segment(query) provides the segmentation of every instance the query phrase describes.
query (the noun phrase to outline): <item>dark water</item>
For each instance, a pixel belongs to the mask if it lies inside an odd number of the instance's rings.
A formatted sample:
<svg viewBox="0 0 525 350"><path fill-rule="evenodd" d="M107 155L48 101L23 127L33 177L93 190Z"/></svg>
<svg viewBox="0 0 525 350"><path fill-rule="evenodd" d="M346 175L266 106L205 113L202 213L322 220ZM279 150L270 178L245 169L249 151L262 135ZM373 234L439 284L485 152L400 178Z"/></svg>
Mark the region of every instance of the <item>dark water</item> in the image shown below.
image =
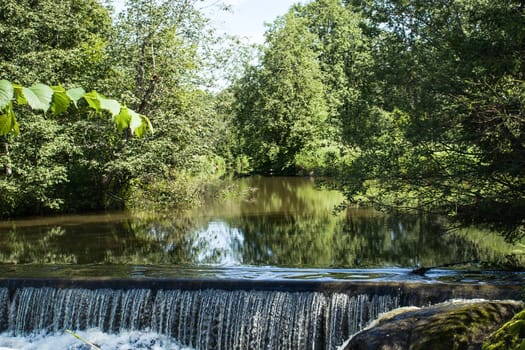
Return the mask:
<svg viewBox="0 0 525 350"><path fill-rule="evenodd" d="M387 215L368 209L350 209L334 213L334 208L344 200L338 192L319 189L311 178L250 178L234 182L220 199L191 212L150 215L121 213L46 218L0 222L0 273L5 277L193 277L271 279L394 279L479 281L521 279L521 274L500 272L504 267L524 267L523 246L506 244L499 236L475 229L444 231L435 218L405 215ZM409 271L418 266L439 266L457 263L454 269L434 268L424 277L411 275Z"/></svg>

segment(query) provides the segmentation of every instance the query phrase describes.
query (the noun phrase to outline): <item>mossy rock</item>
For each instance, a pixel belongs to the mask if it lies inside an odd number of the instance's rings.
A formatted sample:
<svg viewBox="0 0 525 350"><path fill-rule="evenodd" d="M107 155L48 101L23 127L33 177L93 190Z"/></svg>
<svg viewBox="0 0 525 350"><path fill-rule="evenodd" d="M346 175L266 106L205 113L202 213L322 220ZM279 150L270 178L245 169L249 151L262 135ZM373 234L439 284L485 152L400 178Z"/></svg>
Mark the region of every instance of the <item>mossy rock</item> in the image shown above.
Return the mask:
<svg viewBox="0 0 525 350"><path fill-rule="evenodd" d="M483 345L482 350L525 350L525 309L514 316L513 319L508 322L490 336Z"/></svg>
<svg viewBox="0 0 525 350"><path fill-rule="evenodd" d="M396 311L383 317L362 332L354 336L342 349L348 350L396 350L400 349L413 350L480 350L485 339L523 308L523 303L516 301L481 301L461 301L449 302L415 310L411 309L407 310Z"/></svg>

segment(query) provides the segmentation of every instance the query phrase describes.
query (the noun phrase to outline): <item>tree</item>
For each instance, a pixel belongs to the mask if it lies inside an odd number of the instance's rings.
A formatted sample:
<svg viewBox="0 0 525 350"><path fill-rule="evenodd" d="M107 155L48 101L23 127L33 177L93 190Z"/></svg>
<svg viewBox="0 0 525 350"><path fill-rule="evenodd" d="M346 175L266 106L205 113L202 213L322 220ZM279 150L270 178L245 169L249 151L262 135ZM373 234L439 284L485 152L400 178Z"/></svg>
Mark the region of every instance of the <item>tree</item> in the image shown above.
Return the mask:
<svg viewBox="0 0 525 350"><path fill-rule="evenodd" d="M0 31L4 37L0 44L0 78L19 82L25 86L39 82L25 90L45 86L48 93L44 99L56 107L55 99L62 96L66 105L69 91L77 86L92 87L98 92L78 95L78 105L57 113L42 113L26 106L19 106L10 92L0 118L0 128L6 132L21 130L17 137L14 131L5 136L0 162L8 165L10 176L0 176L0 216L122 208L132 203L139 204L162 201L165 206L195 201L203 191L204 183L224 172L225 166L222 154L228 154L225 117L217 114L216 106L221 103L219 95L204 89L209 85L201 71L210 64L206 49L215 38L196 2L191 0L164 1L156 0L129 0L123 14L113 18L105 7L95 0L35 1L6 0L0 4ZM145 138L131 137L133 133L141 132L148 121L139 116L147 114L152 117L156 132ZM111 124L96 116L101 113L110 115L116 123ZM113 96L116 100L108 99L102 96Z"/></svg>
<svg viewBox="0 0 525 350"><path fill-rule="evenodd" d="M449 215L466 223L484 223L504 230L509 238L524 233L524 152L523 125L525 9L521 1L507 0L498 2L454 0L423 1L365 0L319 0L292 7L287 15L278 20L268 34L260 65L249 68L237 87L237 124L243 151L255 161L257 171L310 169L318 167L315 158L327 159L324 173L337 174L350 201L375 205L382 208L423 210ZM307 132L293 134L299 119ZM295 101L310 101L299 106Z"/></svg>
<svg viewBox="0 0 525 350"><path fill-rule="evenodd" d="M18 82L26 86L38 82L51 86L63 84L64 90L79 86L93 87L104 93L103 84L111 71L105 62L104 50L111 28L111 19L107 10L94 0L86 1L69 0L58 3L50 0L34 1L8 1L0 3L0 30L3 39L0 44L0 78ZM102 207L106 193L102 184L102 175L99 166L95 173L86 171L86 164L83 160L90 148L85 141L94 135L89 132L98 129L100 139L110 140L114 132L113 127L70 109L68 113L52 118L45 118L41 113L22 106L17 113L20 132L20 136L8 135L4 137L3 145L9 145L7 160L1 164L10 164L12 176L0 176L0 188L3 194L0 199L0 215L37 214L57 210ZM90 158L91 167L110 154L110 149L118 144L117 140L102 142ZM78 178L79 182L91 182L91 191L85 192L82 186L75 187L71 180L71 173L87 175ZM2 121L10 120L13 127L18 124L12 122L15 114L9 111L2 110Z"/></svg>
<svg viewBox="0 0 525 350"><path fill-rule="evenodd" d="M0 137L4 139L3 146L3 162L6 177L11 177L13 173L9 151L8 138L10 134L19 135L20 129L14 110L14 99L20 107L26 105L35 110L40 110L44 113L51 111L54 116L64 114L74 107L76 113L87 116L90 111L82 113L82 99L86 107L98 114L106 112L112 116L114 123L119 131L129 129L132 134L141 137L149 127L151 131L151 125L147 118L121 105L115 100L105 98L94 91L87 93L81 88L74 88L66 91L62 86L50 86L39 83L27 88L17 84L13 84L6 80L0 80ZM63 136L58 133L61 129L56 120L48 120L37 117L34 121L27 133L32 141L15 154L15 159L30 161L37 163L33 170L25 171L23 164L20 169L15 169L15 173L22 174L34 180L43 179L36 188L29 186L21 191L17 191L19 196L23 193L23 201L43 202L49 209L58 208L64 201L58 198L49 198L49 189L63 182L74 180L69 178L68 169L63 163L62 156L71 153L69 147L74 140L67 136ZM48 129L41 129L45 124ZM6 189L17 189L11 186ZM10 191L5 192L7 198ZM43 138L40 133L46 134Z"/></svg>
<svg viewBox="0 0 525 350"><path fill-rule="evenodd" d="M324 98L324 91L315 43L316 37L308 31L305 20L300 18L292 11L276 21L273 26L266 34L267 46L261 58L261 68L252 68L240 82L236 89L236 96L239 106L236 122L244 143L244 152L253 158L255 169L260 172L293 173L297 170L296 156L309 144L318 138L326 122L327 110Z"/></svg>
<svg viewBox="0 0 525 350"><path fill-rule="evenodd" d="M322 79L325 89L325 97L329 112L329 120L332 127L328 136L338 142L345 140L351 143L358 142L367 120L360 119L366 111L366 100L364 96L369 95L367 87L371 76L372 60L367 40L364 36L360 27L363 21L360 15L349 7L344 6L340 0L317 0L295 8L297 15L303 18L309 29L317 38L315 42L319 65L322 72Z"/></svg>
<svg viewBox="0 0 525 350"><path fill-rule="evenodd" d="M26 85L39 81L53 85L63 84L67 86L73 85L91 87L99 90L110 68L107 64L104 50L111 27L111 19L107 10L96 0L68 0L64 1L42 0L37 1L23 0L19 1L7 0L0 3L0 34L3 39L0 45L0 79L6 79Z"/></svg>
<svg viewBox="0 0 525 350"><path fill-rule="evenodd" d="M363 151L360 157L347 168L344 176L349 197L355 200L360 199L395 207L409 207L451 214L465 222L487 223L502 229L511 237L523 232L524 217L523 176L523 95L524 9L521 1L484 2L486 1L454 1L418 2L396 1L354 1L367 15L369 20L366 32L371 38L375 65L374 72L377 95L371 96L379 113L371 113L368 117L380 116L380 125L391 125L385 129L377 128L361 146Z"/></svg>
<svg viewBox="0 0 525 350"><path fill-rule="evenodd" d="M0 77L28 84L39 81L28 88L2 80L2 101L0 122L3 136L3 164L8 164L5 170L11 176L0 176L0 187L3 194L0 200L0 215L35 214L58 211L73 211L117 206L111 196L117 196L126 186L125 182L110 181L106 173L107 166L123 149L122 138L115 133L115 126L93 117L105 110L114 118L117 128L126 129L129 124L135 132L142 128L144 119L114 100L107 99L95 92L87 93L75 86L93 86L103 93L107 92L113 71L107 60L107 44L111 36L111 19L108 10L95 1L66 0L59 3L45 0L41 1L4 1L0 6L2 40L0 47L2 58L0 62ZM49 118L48 109L57 116ZM92 107L86 110L83 105ZM20 135L15 137L19 129Z"/></svg>
<svg viewBox="0 0 525 350"><path fill-rule="evenodd" d="M226 133L224 120L218 116L215 108L217 98L214 93L206 90L209 83L202 73L210 62L205 49L215 41L214 33L209 30L207 20L198 7L199 3L191 0L129 0L126 8L116 21L118 32L110 48L111 55L116 58L115 70L117 78L114 85L114 94L141 113L151 114L156 133L146 140L132 139L126 149L108 168L115 178L132 178L130 193L131 201L141 206L147 203L160 206L185 205L198 202L207 182L223 173L225 168L223 158L216 145L222 144Z"/></svg>

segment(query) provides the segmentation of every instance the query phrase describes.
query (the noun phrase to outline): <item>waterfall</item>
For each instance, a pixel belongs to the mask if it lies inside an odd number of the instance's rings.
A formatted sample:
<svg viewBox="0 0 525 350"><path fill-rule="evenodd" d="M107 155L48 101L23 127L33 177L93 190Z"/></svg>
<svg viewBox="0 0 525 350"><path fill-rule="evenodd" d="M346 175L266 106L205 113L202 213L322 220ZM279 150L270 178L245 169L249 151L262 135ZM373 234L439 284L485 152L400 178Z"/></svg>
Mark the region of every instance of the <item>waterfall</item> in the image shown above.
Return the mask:
<svg viewBox="0 0 525 350"><path fill-rule="evenodd" d="M172 337L186 346L199 349L334 349L352 334L360 330L380 314L400 306L400 297L396 295L368 295L364 294L350 295L343 293L325 293L313 291L226 290L214 289L185 290L181 289L101 289L34 287L20 287L11 291L7 288L0 288L0 329L17 337L37 332L62 332L67 329L80 330L95 328L105 332L114 333L142 330Z"/></svg>

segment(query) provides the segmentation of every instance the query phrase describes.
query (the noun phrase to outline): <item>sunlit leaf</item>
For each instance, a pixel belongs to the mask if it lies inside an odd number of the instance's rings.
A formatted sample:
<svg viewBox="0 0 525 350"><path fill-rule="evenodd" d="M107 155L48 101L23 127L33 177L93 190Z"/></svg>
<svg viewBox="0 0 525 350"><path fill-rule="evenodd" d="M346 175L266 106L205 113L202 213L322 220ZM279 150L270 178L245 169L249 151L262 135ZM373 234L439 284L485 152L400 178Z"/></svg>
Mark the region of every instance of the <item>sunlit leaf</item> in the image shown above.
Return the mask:
<svg viewBox="0 0 525 350"><path fill-rule="evenodd" d="M51 109L55 115L56 115L60 114L64 112L68 109L71 102L71 100L67 94L66 90L61 86L54 86L52 88L54 92L53 97L52 106L51 104Z"/></svg>
<svg viewBox="0 0 525 350"><path fill-rule="evenodd" d="M12 129L12 124L11 117L10 115L6 113L7 114L0 114L0 136L3 136L8 134Z"/></svg>
<svg viewBox="0 0 525 350"><path fill-rule="evenodd" d="M13 130L15 134L19 134L19 126L12 108L12 101L6 107L3 114L0 114L0 137L9 134Z"/></svg>
<svg viewBox="0 0 525 350"><path fill-rule="evenodd" d="M114 117L113 119L119 131L121 131L129 127L132 118L130 114L128 109L126 107L122 107L119 114L115 116Z"/></svg>
<svg viewBox="0 0 525 350"><path fill-rule="evenodd" d="M52 101L53 93L52 88L44 84L38 83L28 88L22 88L23 94L27 102L33 109L47 111L50 107Z"/></svg>
<svg viewBox="0 0 525 350"><path fill-rule="evenodd" d="M101 107L101 109L108 111L113 117L117 116L120 112L121 110L121 106L119 102L113 99L107 99L99 95L99 99Z"/></svg>
<svg viewBox="0 0 525 350"><path fill-rule="evenodd" d="M0 102L2 106L0 118L0 136L9 134L11 131L18 135L19 127L13 109L13 96L15 96L19 105L24 105L28 104L33 109L46 111L50 109L55 115L66 112L72 102L77 108L79 99L84 98L89 107L99 113L104 110L110 113L119 131L130 128L132 134L139 137L145 134L148 130L152 131L152 125L148 118L122 106L119 102L113 99L108 99L94 91L88 93L82 88L76 88L67 90L60 85L51 87L47 85L39 83L27 88L19 84L15 84L5 80L0 80Z"/></svg>
<svg viewBox="0 0 525 350"><path fill-rule="evenodd" d="M13 86L9 81L5 80L0 80L0 110L3 110L9 103L13 97L14 91Z"/></svg>
<svg viewBox="0 0 525 350"><path fill-rule="evenodd" d="M14 93L16 97L17 103L20 105L27 105L28 103L23 94L23 86L19 84L14 83L12 84L14 91Z"/></svg>
<svg viewBox="0 0 525 350"><path fill-rule="evenodd" d="M153 129L150 122L148 118L132 110L122 106L120 113L114 117L114 121L117 126L118 130L121 131L129 127L133 135L140 137L144 135L148 130L152 131Z"/></svg>
<svg viewBox="0 0 525 350"><path fill-rule="evenodd" d="M97 112L101 112L101 104L98 93L96 91L92 91L84 94L83 97L91 108L92 108Z"/></svg>
<svg viewBox="0 0 525 350"><path fill-rule="evenodd" d="M141 116L141 115L136 112L132 110L128 109L128 113L130 114L131 118L130 124L129 126L131 130L132 134L133 134L139 137L143 135L145 133L146 129L145 125Z"/></svg>
<svg viewBox="0 0 525 350"><path fill-rule="evenodd" d="M135 136L140 137L144 136L147 132L148 130L153 133L153 129L150 120L146 116L142 115L140 115L141 121L141 125L134 129L133 128L134 134Z"/></svg>
<svg viewBox="0 0 525 350"><path fill-rule="evenodd" d="M149 118L143 115L142 117L143 121L143 123L145 123L147 127L147 131L148 129L152 134L153 132L153 127Z"/></svg>
<svg viewBox="0 0 525 350"><path fill-rule="evenodd" d="M147 131L147 124L144 120L142 115L140 115L141 120L141 124L134 129L131 130L133 130L133 134L138 137L141 137L145 135Z"/></svg>
<svg viewBox="0 0 525 350"><path fill-rule="evenodd" d="M84 89L80 87L79 88L75 88L67 90L66 94L70 99L73 103L77 108L77 103L85 94L86 93Z"/></svg>

